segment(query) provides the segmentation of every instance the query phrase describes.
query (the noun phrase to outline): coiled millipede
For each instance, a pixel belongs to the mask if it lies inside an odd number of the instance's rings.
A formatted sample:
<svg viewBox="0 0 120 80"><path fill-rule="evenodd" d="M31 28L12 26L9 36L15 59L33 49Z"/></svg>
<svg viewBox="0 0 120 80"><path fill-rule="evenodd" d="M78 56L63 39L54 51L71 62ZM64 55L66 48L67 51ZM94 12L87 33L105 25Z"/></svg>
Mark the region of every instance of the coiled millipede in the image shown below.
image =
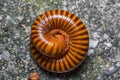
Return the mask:
<svg viewBox="0 0 120 80"><path fill-rule="evenodd" d="M31 52L35 60L40 67L48 71L57 73L61 73L68 72L74 69L81 64L85 57L87 53L89 46L89 37L88 32L85 26L81 20L78 17L71 13L64 10L51 10L44 13L37 17L37 18L33 23L31 30L31 42L30 44Z"/></svg>

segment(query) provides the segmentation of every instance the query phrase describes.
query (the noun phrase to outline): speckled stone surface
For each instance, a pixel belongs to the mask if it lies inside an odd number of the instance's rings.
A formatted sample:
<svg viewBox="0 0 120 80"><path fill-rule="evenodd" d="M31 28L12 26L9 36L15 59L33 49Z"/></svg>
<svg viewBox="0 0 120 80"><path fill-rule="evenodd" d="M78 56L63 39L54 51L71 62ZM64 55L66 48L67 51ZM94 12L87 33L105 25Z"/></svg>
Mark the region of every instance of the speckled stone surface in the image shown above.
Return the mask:
<svg viewBox="0 0 120 80"><path fill-rule="evenodd" d="M26 80L28 79L28 75L33 72L38 72L40 75L40 80L120 80L120 0L43 0L0 0L0 80ZM71 12L79 17L85 24L86 25L89 32L90 38L90 46L87 57L81 66L74 70L74 71L64 74L58 74L50 73L38 67L34 61L30 53L29 45L30 41L30 37L31 27L32 23L36 17L46 11L52 9L63 9Z"/></svg>

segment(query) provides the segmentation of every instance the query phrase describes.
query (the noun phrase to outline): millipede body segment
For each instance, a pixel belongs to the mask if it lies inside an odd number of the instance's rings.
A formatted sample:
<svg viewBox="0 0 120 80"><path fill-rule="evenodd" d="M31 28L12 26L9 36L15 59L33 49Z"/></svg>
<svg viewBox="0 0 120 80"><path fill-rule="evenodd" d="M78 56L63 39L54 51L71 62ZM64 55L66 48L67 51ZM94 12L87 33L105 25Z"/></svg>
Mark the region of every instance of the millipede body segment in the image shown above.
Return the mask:
<svg viewBox="0 0 120 80"><path fill-rule="evenodd" d="M31 40L30 44L31 52L35 60L39 66L48 71L58 73L62 73L70 71L74 69L81 64L85 57L87 53L87 51L89 47L89 37L88 32L85 26L81 20L76 16L71 13L64 10L51 10L44 13L37 17L37 18L33 23L31 30Z"/></svg>

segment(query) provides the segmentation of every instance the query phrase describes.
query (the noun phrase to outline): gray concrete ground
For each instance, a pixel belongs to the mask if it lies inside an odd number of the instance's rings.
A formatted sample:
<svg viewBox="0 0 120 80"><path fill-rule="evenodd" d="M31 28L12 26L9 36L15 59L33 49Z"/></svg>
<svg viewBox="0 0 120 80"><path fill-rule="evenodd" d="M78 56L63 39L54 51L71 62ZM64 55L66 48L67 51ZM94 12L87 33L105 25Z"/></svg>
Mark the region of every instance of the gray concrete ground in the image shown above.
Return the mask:
<svg viewBox="0 0 120 80"><path fill-rule="evenodd" d="M32 72L37 71L40 75L40 80L120 80L120 0L0 0L0 80L27 80L28 75ZM90 49L89 49L87 57L82 65L76 69L72 72L64 74L53 74L43 70L36 65L31 56L29 47L30 37L31 26L34 19L40 14L41 14L46 11L53 9L63 9L71 12L79 17L85 24L89 32L90 38Z"/></svg>

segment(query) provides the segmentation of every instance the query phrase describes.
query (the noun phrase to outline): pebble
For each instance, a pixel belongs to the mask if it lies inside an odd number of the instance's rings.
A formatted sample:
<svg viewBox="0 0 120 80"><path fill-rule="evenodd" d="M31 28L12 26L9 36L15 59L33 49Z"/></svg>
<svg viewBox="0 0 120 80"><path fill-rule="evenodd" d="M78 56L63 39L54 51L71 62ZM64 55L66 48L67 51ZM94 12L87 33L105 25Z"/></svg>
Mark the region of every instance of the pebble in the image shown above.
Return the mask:
<svg viewBox="0 0 120 80"><path fill-rule="evenodd" d="M120 67L120 62L117 62L116 65L116 67Z"/></svg>
<svg viewBox="0 0 120 80"><path fill-rule="evenodd" d="M5 13L7 10L7 8L3 7L2 9Z"/></svg>
<svg viewBox="0 0 120 80"><path fill-rule="evenodd" d="M75 10L75 8L77 7L73 6L72 5L71 10Z"/></svg>
<svg viewBox="0 0 120 80"><path fill-rule="evenodd" d="M117 3L116 6L120 7L120 3Z"/></svg>
<svg viewBox="0 0 120 80"><path fill-rule="evenodd" d="M113 66L105 70L105 74L108 75L113 74L115 72L115 68Z"/></svg>
<svg viewBox="0 0 120 80"><path fill-rule="evenodd" d="M89 56L94 53L94 50L93 49L89 49L88 52L87 56L88 55Z"/></svg>
<svg viewBox="0 0 120 80"><path fill-rule="evenodd" d="M108 47L112 47L112 44L109 42L105 42L104 45L106 45Z"/></svg>
<svg viewBox="0 0 120 80"><path fill-rule="evenodd" d="M118 48L117 53L115 60L120 62L120 48L119 50Z"/></svg>
<svg viewBox="0 0 120 80"><path fill-rule="evenodd" d="M0 60L2 60L2 56L0 54Z"/></svg>
<svg viewBox="0 0 120 80"><path fill-rule="evenodd" d="M95 48L98 44L99 41L97 40L90 40L90 46L91 48Z"/></svg>
<svg viewBox="0 0 120 80"><path fill-rule="evenodd" d="M102 78L103 77L99 75L97 78L97 80L101 80Z"/></svg>
<svg viewBox="0 0 120 80"><path fill-rule="evenodd" d="M6 18L9 20L11 19L11 18L8 14Z"/></svg>
<svg viewBox="0 0 120 80"><path fill-rule="evenodd" d="M16 18L21 21L24 17L22 16L17 16Z"/></svg>
<svg viewBox="0 0 120 80"><path fill-rule="evenodd" d="M51 4L53 1L54 0L50 0Z"/></svg>
<svg viewBox="0 0 120 80"><path fill-rule="evenodd" d="M10 53L7 51L3 51L1 55L1 56L3 59L8 61L10 56Z"/></svg>
<svg viewBox="0 0 120 80"><path fill-rule="evenodd" d="M118 38L120 38L120 32L118 35Z"/></svg>
<svg viewBox="0 0 120 80"><path fill-rule="evenodd" d="M2 15L0 15L0 20L2 20Z"/></svg>
<svg viewBox="0 0 120 80"><path fill-rule="evenodd" d="M113 65L112 67L109 68L109 71L113 71L114 69Z"/></svg>
<svg viewBox="0 0 120 80"><path fill-rule="evenodd" d="M105 33L103 36L104 39L108 39L110 37Z"/></svg>
<svg viewBox="0 0 120 80"><path fill-rule="evenodd" d="M26 59L29 61L31 57L29 56L31 55L26 55Z"/></svg>
<svg viewBox="0 0 120 80"><path fill-rule="evenodd" d="M94 40L95 39L100 37L99 36L98 32L94 32L93 35Z"/></svg>
<svg viewBox="0 0 120 80"><path fill-rule="evenodd" d="M63 5L67 5L67 2L65 1L64 0Z"/></svg>
<svg viewBox="0 0 120 80"><path fill-rule="evenodd" d="M5 45L4 44L0 44L0 49L4 49L5 47Z"/></svg>

